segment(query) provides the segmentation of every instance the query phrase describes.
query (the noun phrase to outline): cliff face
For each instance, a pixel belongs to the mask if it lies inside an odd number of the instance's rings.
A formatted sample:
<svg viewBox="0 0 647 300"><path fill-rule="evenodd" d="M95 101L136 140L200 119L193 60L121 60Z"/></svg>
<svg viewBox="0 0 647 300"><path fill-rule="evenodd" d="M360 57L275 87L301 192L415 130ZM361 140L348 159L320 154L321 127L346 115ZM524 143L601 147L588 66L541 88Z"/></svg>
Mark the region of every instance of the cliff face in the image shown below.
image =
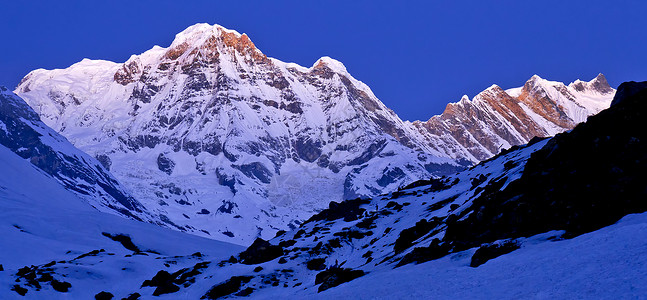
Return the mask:
<svg viewBox="0 0 647 300"><path fill-rule="evenodd" d="M333 201L382 194L418 179L455 172L470 164L498 153L500 148L524 143L534 136L547 136L570 128L608 105L614 92L602 77L590 82L577 82L569 86L533 77L519 92L493 87L476 96L448 106L446 112L425 122L404 122L372 93L369 87L352 77L340 62L324 56L308 68L270 58L257 49L247 36L217 25L197 24L179 33L168 48L155 47L122 63L85 59L63 70L35 70L26 76L16 90L47 124L66 137L77 147L100 160L146 209L174 228L213 238L247 244L258 236L271 237L277 230L295 226Z"/></svg>

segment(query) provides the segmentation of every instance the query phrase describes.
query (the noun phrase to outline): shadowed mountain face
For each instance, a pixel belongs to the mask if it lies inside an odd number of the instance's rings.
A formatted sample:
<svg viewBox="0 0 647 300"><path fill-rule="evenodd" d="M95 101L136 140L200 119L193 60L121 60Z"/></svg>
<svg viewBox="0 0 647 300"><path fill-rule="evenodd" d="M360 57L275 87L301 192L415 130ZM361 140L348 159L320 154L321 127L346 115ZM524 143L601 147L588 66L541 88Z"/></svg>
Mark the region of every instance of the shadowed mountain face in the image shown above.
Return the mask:
<svg viewBox="0 0 647 300"><path fill-rule="evenodd" d="M101 161L152 214L161 215L178 229L213 238L248 243L258 236L269 237L279 229L293 228L332 201L376 195L394 190L415 180L453 173L513 145L526 143L534 136L549 136L568 129L609 105L613 92L602 75L590 82L577 81L569 86L533 77L523 88L505 91L494 86L473 98L449 105L446 112L425 122L404 122L373 95L366 85L352 77L340 62L324 57L308 68L270 58L257 49L247 36L217 25L197 24L180 33L168 48L156 47L123 63L85 60L62 70L35 70L26 76L16 90L42 118L44 122L69 139L73 144Z"/></svg>
<svg viewBox="0 0 647 300"><path fill-rule="evenodd" d="M100 210L119 214L133 219L140 220L152 221L152 217L145 212L143 206L129 194L105 168L96 160L85 153L77 149L63 137L44 124L39 117L24 101L4 87L0 87L0 143L21 157L27 160L46 174L53 177L67 189L72 191Z"/></svg>

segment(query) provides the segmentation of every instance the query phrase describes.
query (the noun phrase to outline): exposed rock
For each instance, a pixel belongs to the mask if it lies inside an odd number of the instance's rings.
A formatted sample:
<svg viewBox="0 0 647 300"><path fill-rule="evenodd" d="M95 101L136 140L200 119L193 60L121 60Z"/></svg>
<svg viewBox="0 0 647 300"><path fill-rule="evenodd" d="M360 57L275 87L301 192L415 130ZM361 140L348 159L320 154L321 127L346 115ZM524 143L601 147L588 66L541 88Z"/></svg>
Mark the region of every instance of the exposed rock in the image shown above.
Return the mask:
<svg viewBox="0 0 647 300"><path fill-rule="evenodd" d="M470 264L470 267L477 267L485 263L489 260L511 252L515 250L520 248L518 244L513 241L504 241L501 243L497 243L485 244L478 248L472 257Z"/></svg>
<svg viewBox="0 0 647 300"><path fill-rule="evenodd" d="M175 274L171 274L166 271L161 270L150 280L146 280L142 283L142 287L150 286L151 287L156 287L153 293L154 296L158 296L163 294L174 293L181 289L173 282L176 278Z"/></svg>
<svg viewBox="0 0 647 300"><path fill-rule="evenodd" d="M163 153L160 153L157 158L157 165L159 170L169 175L171 175L175 166L175 162L169 158Z"/></svg>
<svg viewBox="0 0 647 300"><path fill-rule="evenodd" d="M356 220L362 215L365 209L360 208L360 205L366 204L370 202L370 200L356 199L354 200L347 200L340 203L330 202L328 209L322 211L308 220L308 221L326 220L331 221L344 218L342 219L347 222Z"/></svg>
<svg viewBox="0 0 647 300"><path fill-rule="evenodd" d="M267 169L262 163L258 162L253 162L255 163L246 164L238 166L234 165L234 167L240 170L244 174L248 177L257 179L264 183L270 183L273 173Z"/></svg>
<svg viewBox="0 0 647 300"><path fill-rule="evenodd" d="M46 126L35 112L21 99L1 86L0 95L0 122L3 126L0 130L0 143L59 181L65 187L75 192L80 196L101 209L115 212L127 217L139 220L143 218L153 219L142 211L143 206L129 194L125 190L102 164L110 164L108 159L101 163L82 152L73 148L67 140Z"/></svg>
<svg viewBox="0 0 647 300"><path fill-rule="evenodd" d="M27 294L28 290L26 288L22 287L19 285L13 285L11 288L11 290L16 292L17 293L22 296L25 296Z"/></svg>
<svg viewBox="0 0 647 300"><path fill-rule="evenodd" d="M318 270L316 271L324 270L326 267L325 261L327 261L323 258L314 258L316 259L309 260L307 263L307 269L312 270Z"/></svg>
<svg viewBox="0 0 647 300"><path fill-rule="evenodd" d="M502 147L508 147L527 143L533 136L546 137L572 128L580 122L586 121L580 115L580 111L586 116L592 115L609 106L609 100L613 97L615 90L609 86L604 76L601 74L589 82L578 81L568 86L561 83L544 80L535 75L527 81L517 94L511 94L495 85L480 93L471 101L465 96L460 102L449 104L442 115L432 117L428 122L414 122L414 126L418 127L425 134L431 134L430 139L449 133L452 139L469 152L462 157L472 161L487 159L500 151ZM563 102L572 104L576 109L570 110L563 106ZM559 128L559 132L549 128L546 124ZM601 100L587 100L586 96L596 98Z"/></svg>
<svg viewBox="0 0 647 300"><path fill-rule="evenodd" d="M239 256L241 263L250 265L253 264L257 264L269 261L279 257L279 256L283 255L283 250L281 246L273 245L263 239L257 238L252 245L251 245L244 251L239 254Z"/></svg>
<svg viewBox="0 0 647 300"><path fill-rule="evenodd" d="M240 289L243 284L248 282L254 277L250 276L234 276L224 282L214 286L203 296L202 295L201 299L218 299L222 297L230 295L236 292Z"/></svg>
<svg viewBox="0 0 647 300"><path fill-rule="evenodd" d="M52 287L55 291L62 292L68 292L68 291L72 286L69 282L61 281L55 280L57 279L52 279L50 283Z"/></svg>
<svg viewBox="0 0 647 300"><path fill-rule="evenodd" d="M409 228L402 230L397 239L394 245L394 249L395 253L399 253L406 249L410 247L414 241L422 237L428 233L434 228L440 224L440 222L436 220L433 220L430 222L425 219L422 219L416 223L414 227Z"/></svg>
<svg viewBox="0 0 647 300"><path fill-rule="evenodd" d="M138 293L131 293L133 294L129 294L128 297L124 298L121 299L123 300L136 300L140 299L141 295Z"/></svg>
<svg viewBox="0 0 647 300"><path fill-rule="evenodd" d="M127 249L135 252L139 252L141 251L132 241L130 237L130 236L123 234L113 234L115 235L106 232L102 232L102 236L103 235L111 239L120 243Z"/></svg>
<svg viewBox="0 0 647 300"><path fill-rule="evenodd" d="M104 291L98 293L94 296L95 300L109 300L113 299L114 295L112 293Z"/></svg>
<svg viewBox="0 0 647 300"><path fill-rule="evenodd" d="M647 82L637 82L631 81L629 82L625 82L620 85L612 101L611 106L615 105L626 99L630 98L647 88Z"/></svg>
<svg viewBox="0 0 647 300"><path fill-rule="evenodd" d="M361 270L355 270L347 268L331 268L329 269L318 273L315 280L315 284L321 284L318 289L318 293L328 289L350 281L365 275L365 272Z"/></svg>

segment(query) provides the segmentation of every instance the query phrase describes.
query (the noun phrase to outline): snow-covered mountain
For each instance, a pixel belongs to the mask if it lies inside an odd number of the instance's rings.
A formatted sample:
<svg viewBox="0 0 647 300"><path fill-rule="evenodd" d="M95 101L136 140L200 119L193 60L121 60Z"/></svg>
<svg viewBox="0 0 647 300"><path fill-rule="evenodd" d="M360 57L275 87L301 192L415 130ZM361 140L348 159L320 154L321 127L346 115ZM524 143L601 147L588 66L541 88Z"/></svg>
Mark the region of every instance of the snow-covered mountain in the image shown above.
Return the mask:
<svg viewBox="0 0 647 300"><path fill-rule="evenodd" d="M647 111L647 83L622 83L612 106L570 131L549 139L534 139L527 145L513 147L464 171L440 178L416 182L395 192L373 198L334 202L295 229L280 233L269 241L258 239L244 251L227 258L236 248L212 241L215 253L174 256L170 254L201 246L211 250L206 240L140 223L121 220L118 226L106 226L103 219L83 210L72 215L85 217L81 232L60 230L59 214L46 215L54 219L41 221L33 216L40 212L39 205L70 206L73 201L53 202L17 177L0 174L0 205L6 206L1 219L12 250L0 249L0 259L10 261L17 256L19 261L0 273L0 296L21 299L21 291L29 299L88 298L100 291L128 299L216 299L249 296L255 299L329 299L333 297L360 299L425 298L456 299L583 298L641 298L646 292L647 258L644 254L647 230L647 194L644 171L647 166L647 137L642 125ZM27 162L0 145L0 158L3 164L24 174L27 182L43 182L42 188L56 199L76 197ZM46 240L54 233L53 249L73 249L79 252L52 255L38 248L39 256L23 259L19 241ZM86 243L87 250L72 246L76 242ZM105 251L92 247L92 243L107 247ZM10 212L13 206L21 207L15 215ZM168 234L167 239L160 239L160 233ZM185 250L175 249L186 242Z"/></svg>
<svg viewBox="0 0 647 300"><path fill-rule="evenodd" d="M34 70L25 77L16 90L47 124L66 137L76 146L100 160L153 215L162 215L178 229L217 239L247 244L259 236L269 238L279 229L294 228L305 219L328 205L329 201L376 195L394 190L415 180L453 173L510 146L524 143L534 136L547 136L570 128L609 105L614 92L602 75L590 82L578 81L568 86L534 77L521 89L507 91L492 87L475 97L449 106L445 113L426 122L405 122L378 100L366 85L352 77L341 63L325 56L309 68L269 58L256 48L247 36L217 25L197 24L178 34L169 48L155 47L122 63L86 59L63 70Z"/></svg>

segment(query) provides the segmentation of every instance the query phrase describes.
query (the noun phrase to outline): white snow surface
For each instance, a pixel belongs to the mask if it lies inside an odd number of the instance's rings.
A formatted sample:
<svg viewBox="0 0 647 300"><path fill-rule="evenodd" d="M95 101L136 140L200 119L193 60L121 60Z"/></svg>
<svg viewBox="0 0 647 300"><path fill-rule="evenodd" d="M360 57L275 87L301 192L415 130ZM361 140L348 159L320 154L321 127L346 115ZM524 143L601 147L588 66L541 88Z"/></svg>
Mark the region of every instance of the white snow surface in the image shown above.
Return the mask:
<svg viewBox="0 0 647 300"><path fill-rule="evenodd" d="M355 299L640 299L647 295L647 258L644 254L647 250L647 242L640 237L647 236L647 213L626 216L616 224L572 239L552 242L543 240L541 235L527 240L521 249L492 260L477 268L469 267L469 253L460 253L422 264L405 266L385 272L374 272L340 286L309 297L316 299L350 298Z"/></svg>
<svg viewBox="0 0 647 300"><path fill-rule="evenodd" d="M242 250L240 246L186 234L146 223L126 219L110 214L100 212L88 205L86 201L66 189L59 183L5 147L0 145L0 233L2 240L0 251L0 262L5 270L0 272L0 299L92 299L96 293L105 290L110 291L120 299L128 295L127 291L137 289L145 279L149 279L169 261L175 261L175 266L192 266L198 261L223 259ZM23 297L9 289L16 284L14 274L24 266L47 264L56 260L54 278L71 283L72 287L68 293L55 292L47 283L42 283L43 288L39 291L31 290ZM143 255L135 255L120 244L102 235L103 232L128 235L136 246L148 252ZM74 259L82 254L104 248L100 255ZM204 255L201 259L190 255L198 251Z"/></svg>

